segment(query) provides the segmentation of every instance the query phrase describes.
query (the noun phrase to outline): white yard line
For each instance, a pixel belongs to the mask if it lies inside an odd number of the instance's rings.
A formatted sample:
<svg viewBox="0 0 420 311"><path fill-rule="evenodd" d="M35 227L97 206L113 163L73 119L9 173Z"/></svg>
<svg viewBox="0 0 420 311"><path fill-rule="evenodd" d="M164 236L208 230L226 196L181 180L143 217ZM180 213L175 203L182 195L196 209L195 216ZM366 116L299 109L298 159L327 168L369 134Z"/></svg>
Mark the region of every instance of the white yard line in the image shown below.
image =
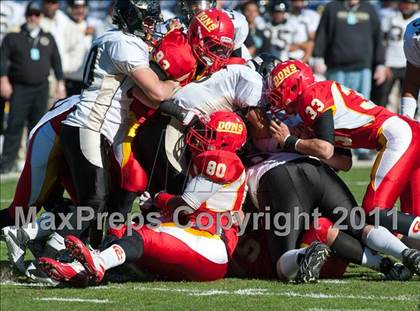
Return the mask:
<svg viewBox="0 0 420 311"><path fill-rule="evenodd" d="M92 299L74 298L54 297L45 297L43 298L33 298L33 300L40 301L48 301L67 302L78 302L89 303L104 304L111 303L113 302L107 299L100 299L102 300L96 299Z"/></svg>
<svg viewBox="0 0 420 311"><path fill-rule="evenodd" d="M291 291L282 292L272 291L270 289L262 288L249 288L234 290L230 290L212 289L204 290L180 288L156 287L132 286L125 287L117 284L105 286L91 287L87 289L94 290L119 289L126 290L134 290L150 292L160 292L179 293L191 296L211 296L226 295L249 296L271 296L294 297L320 299L335 299L366 300L411 301L419 301L420 296L409 296L405 295L395 296L354 295L342 295L318 293L306 293ZM49 286L41 283L25 283L9 282L1 282L0 285L30 287L47 287Z"/></svg>

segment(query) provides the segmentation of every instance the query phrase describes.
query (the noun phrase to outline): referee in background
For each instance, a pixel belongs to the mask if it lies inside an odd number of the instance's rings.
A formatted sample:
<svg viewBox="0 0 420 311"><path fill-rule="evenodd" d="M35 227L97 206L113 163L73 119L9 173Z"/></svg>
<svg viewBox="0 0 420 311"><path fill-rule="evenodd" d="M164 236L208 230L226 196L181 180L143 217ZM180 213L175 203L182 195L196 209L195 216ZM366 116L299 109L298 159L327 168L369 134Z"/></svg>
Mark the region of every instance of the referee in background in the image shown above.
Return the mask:
<svg viewBox="0 0 420 311"><path fill-rule="evenodd" d="M41 7L34 1L28 4L25 14L26 22L21 27L19 32L10 33L5 36L0 49L0 59L1 97L10 101L10 110L4 144L3 153L0 163L0 174L5 174L13 171L20 145L23 129L26 125L29 131L34 127L46 111L47 107L49 88L48 77L52 67L58 82L56 98L66 97L63 76L63 72L59 52L52 34L43 32L40 27L41 15Z"/></svg>

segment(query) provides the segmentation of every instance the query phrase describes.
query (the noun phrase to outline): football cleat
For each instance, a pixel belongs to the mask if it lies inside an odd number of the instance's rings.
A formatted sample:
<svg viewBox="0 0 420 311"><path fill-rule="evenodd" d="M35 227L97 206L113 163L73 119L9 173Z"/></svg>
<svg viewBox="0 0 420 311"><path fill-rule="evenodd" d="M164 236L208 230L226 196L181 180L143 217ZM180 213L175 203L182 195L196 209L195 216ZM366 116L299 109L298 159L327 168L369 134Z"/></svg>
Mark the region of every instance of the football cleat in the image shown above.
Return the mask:
<svg viewBox="0 0 420 311"><path fill-rule="evenodd" d="M21 273L25 273L26 268L25 265L24 260L28 242L30 240L27 234L22 228L18 228L11 226L9 227L4 227L2 230L2 234L4 237L8 251L9 260L12 265L18 269Z"/></svg>
<svg viewBox="0 0 420 311"><path fill-rule="evenodd" d="M330 248L325 244L315 241L306 249L303 260L300 264L298 272L295 278L295 283L303 283L316 282L319 278L320 272L323 265L328 258L331 252Z"/></svg>
<svg viewBox="0 0 420 311"><path fill-rule="evenodd" d="M402 261L405 266L413 273L415 273L420 276L420 251L415 249L405 249L402 253L403 260Z"/></svg>
<svg viewBox="0 0 420 311"><path fill-rule="evenodd" d="M398 281L407 281L411 279L413 275L413 273L405 266L403 264L397 263L388 258L383 258L381 261L379 271L384 274L384 275L387 280Z"/></svg>
<svg viewBox="0 0 420 311"><path fill-rule="evenodd" d="M71 256L82 264L93 281L97 283L101 282L103 278L105 273L105 269L95 260L95 256L94 252L90 251L86 245L79 239L74 236L70 235L65 238L65 243L66 247L70 252Z"/></svg>
<svg viewBox="0 0 420 311"><path fill-rule="evenodd" d="M58 286L59 282L49 277L40 267L36 261L35 262L31 262L28 266L25 272L26 276L33 281L53 286Z"/></svg>
<svg viewBox="0 0 420 311"><path fill-rule="evenodd" d="M42 271L49 277L55 281L68 283L76 287L86 287L88 284L89 276L85 269L81 263L77 261L73 261L72 263L63 263L59 261L46 257L41 257L39 260L39 266Z"/></svg>

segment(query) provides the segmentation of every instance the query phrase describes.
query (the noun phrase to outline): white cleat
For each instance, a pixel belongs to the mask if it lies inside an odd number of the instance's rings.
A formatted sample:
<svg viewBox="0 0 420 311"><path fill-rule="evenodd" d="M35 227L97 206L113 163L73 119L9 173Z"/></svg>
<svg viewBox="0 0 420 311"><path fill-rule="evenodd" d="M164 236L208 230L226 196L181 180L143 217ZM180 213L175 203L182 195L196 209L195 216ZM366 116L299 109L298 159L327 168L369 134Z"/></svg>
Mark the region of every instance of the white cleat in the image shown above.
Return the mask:
<svg viewBox="0 0 420 311"><path fill-rule="evenodd" d="M39 268L37 263L33 262L31 262L25 272L26 276L33 281L45 284L52 286L57 286L60 282L56 281L51 278L44 272Z"/></svg>
<svg viewBox="0 0 420 311"><path fill-rule="evenodd" d="M27 245L29 238L25 231L22 229L11 226L9 227L4 227L2 230L2 234L4 237L8 250L8 254L10 262L13 266L17 268L21 273L25 273L26 268L24 261Z"/></svg>

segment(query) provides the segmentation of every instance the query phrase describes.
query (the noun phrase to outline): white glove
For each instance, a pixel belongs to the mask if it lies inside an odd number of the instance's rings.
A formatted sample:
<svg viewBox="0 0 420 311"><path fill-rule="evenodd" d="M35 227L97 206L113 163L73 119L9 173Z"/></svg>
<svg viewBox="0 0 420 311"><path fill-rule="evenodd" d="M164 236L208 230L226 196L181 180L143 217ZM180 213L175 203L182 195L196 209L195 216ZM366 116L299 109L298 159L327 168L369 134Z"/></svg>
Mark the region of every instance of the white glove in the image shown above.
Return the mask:
<svg viewBox="0 0 420 311"><path fill-rule="evenodd" d="M153 204L153 200L149 192L147 191L146 191L142 193L139 198L139 205L141 210L146 210L151 208Z"/></svg>

